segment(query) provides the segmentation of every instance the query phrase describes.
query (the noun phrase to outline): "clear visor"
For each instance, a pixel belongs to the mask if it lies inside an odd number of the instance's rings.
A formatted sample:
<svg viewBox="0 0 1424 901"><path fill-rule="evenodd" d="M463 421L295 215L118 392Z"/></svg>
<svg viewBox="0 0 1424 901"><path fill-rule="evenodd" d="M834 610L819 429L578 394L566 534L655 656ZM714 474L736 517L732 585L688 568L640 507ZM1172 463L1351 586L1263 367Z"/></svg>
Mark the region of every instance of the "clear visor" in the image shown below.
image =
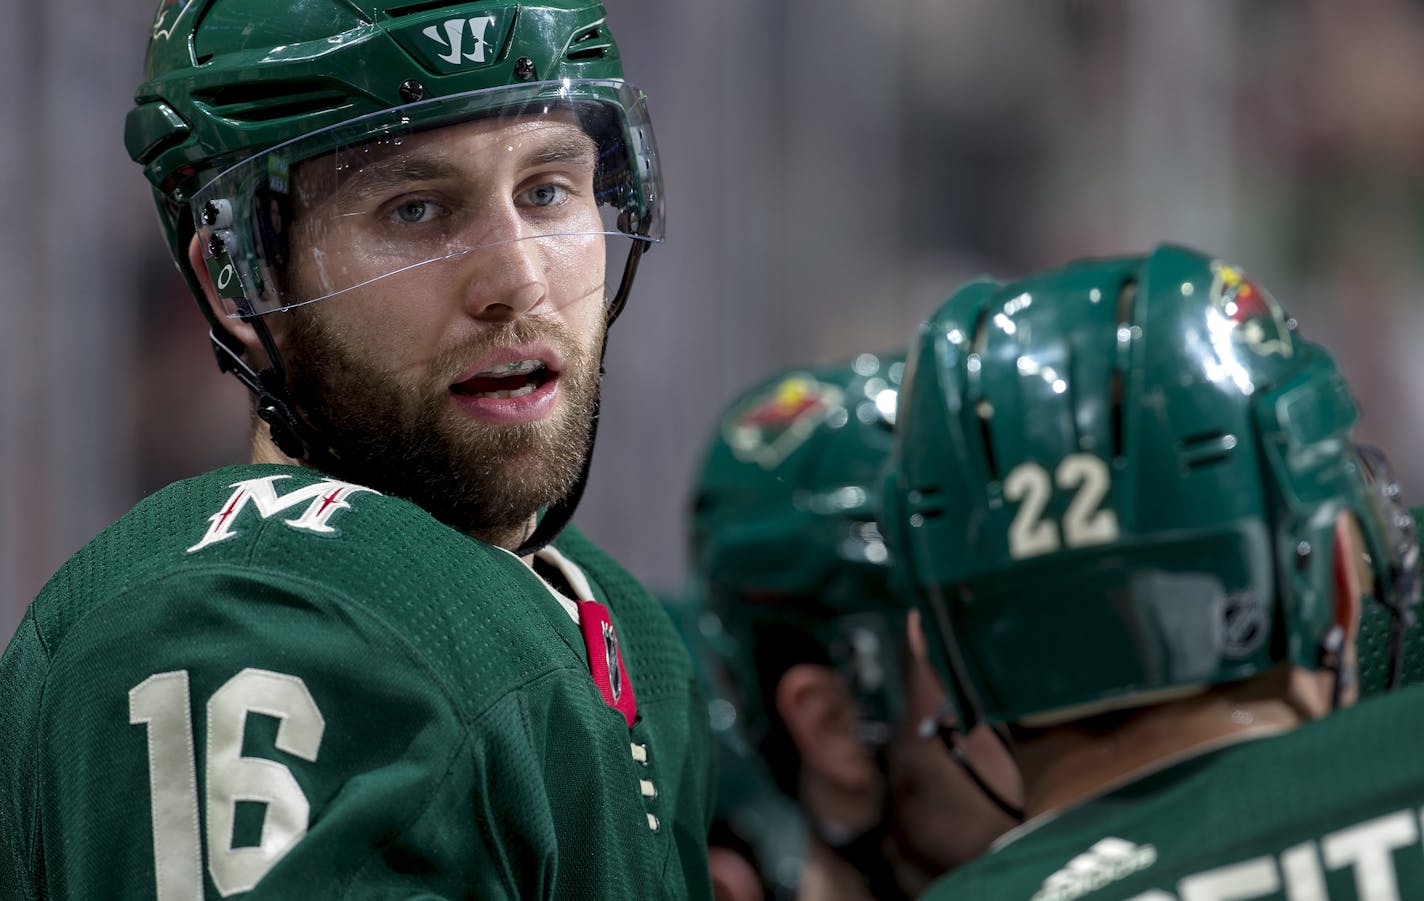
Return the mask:
<svg viewBox="0 0 1424 901"><path fill-rule="evenodd" d="M561 306L600 293L605 304L614 296L631 243L663 240L662 191L655 145L642 93L622 81L565 80L491 89L411 104L315 132L251 157L215 178L195 195L192 206L208 271L229 316L262 314L354 292L395 298L438 289L496 296L509 291L508 303Z"/></svg>

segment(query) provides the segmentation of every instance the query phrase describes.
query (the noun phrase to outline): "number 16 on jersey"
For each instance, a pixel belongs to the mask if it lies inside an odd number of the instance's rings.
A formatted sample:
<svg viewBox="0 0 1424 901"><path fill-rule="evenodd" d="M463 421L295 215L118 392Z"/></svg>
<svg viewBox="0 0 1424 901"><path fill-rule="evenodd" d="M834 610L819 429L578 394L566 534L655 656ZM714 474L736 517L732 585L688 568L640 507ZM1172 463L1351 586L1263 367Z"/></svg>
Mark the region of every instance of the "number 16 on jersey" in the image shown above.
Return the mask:
<svg viewBox="0 0 1424 901"><path fill-rule="evenodd" d="M203 806L207 815L200 830L199 797L188 671L182 670L154 674L129 691L129 723L146 726L157 901L190 901L203 898L202 843L206 836L209 875L222 897L252 889L267 872L307 834L310 802L289 769L276 761L241 755L248 713L260 713L280 720L274 746L283 752L315 763L326 723L304 682L295 676L249 667L231 678L209 698L206 707L207 733ZM260 842L254 847L232 847L238 801L265 804Z"/></svg>

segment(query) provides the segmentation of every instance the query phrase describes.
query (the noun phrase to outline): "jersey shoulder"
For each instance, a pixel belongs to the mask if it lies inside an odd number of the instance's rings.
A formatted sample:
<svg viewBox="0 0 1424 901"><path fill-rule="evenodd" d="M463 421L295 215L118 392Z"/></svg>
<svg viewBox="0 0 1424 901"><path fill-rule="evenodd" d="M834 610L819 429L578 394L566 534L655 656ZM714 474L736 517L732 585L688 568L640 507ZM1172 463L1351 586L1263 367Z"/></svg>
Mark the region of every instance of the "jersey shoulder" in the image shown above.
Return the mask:
<svg viewBox="0 0 1424 901"><path fill-rule="evenodd" d="M1022 897L1038 901L1140 897L1172 899L1229 886L1257 885L1252 898L1352 897L1355 863L1390 859L1400 884L1424 885L1424 858L1390 853L1402 833L1417 841L1417 822L1424 811L1424 768L1416 752L1424 738L1424 687L1412 687L1368 700L1281 735L1249 741L1183 761L1097 799L1027 827L996 850L939 880L925 898Z"/></svg>
<svg viewBox="0 0 1424 901"><path fill-rule="evenodd" d="M52 656L81 631L92 641L133 640L133 653L157 652L166 643L142 638L191 630L255 645L286 645L299 633L307 644L353 643L360 649L382 632L440 679L463 683L472 664L493 696L502 682L515 683L527 678L539 659L566 661L567 626L557 623L561 613L538 579L513 556L442 525L417 505L301 467L257 465L226 468L171 485L142 501L73 556L51 579L30 608L39 642ZM499 648L529 648L528 655L503 654ZM556 628L539 628L548 619Z"/></svg>

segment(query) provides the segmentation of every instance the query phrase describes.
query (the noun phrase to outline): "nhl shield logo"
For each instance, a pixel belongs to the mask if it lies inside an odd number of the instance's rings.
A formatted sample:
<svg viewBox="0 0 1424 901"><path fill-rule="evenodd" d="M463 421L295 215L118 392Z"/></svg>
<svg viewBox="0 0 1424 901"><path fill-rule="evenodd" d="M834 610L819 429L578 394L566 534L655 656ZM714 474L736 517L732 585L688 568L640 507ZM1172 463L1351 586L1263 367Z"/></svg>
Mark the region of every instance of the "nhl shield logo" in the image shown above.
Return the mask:
<svg viewBox="0 0 1424 901"><path fill-rule="evenodd" d="M1277 301L1268 293L1244 276L1242 270L1215 260L1211 265L1213 278L1210 295L1212 303L1235 328L1233 338L1252 352L1262 356L1273 355L1288 359L1293 356L1294 347L1287 318Z"/></svg>
<svg viewBox="0 0 1424 901"><path fill-rule="evenodd" d="M605 665L608 669L611 695L615 705L621 698L623 688L621 660L616 633L610 622L604 622L602 628L604 643Z"/></svg>
<svg viewBox="0 0 1424 901"><path fill-rule="evenodd" d="M633 686L626 667L615 627L611 620L607 608L595 601L579 601L579 622L588 655L591 675L606 704L622 713L630 729L638 715Z"/></svg>
<svg viewBox="0 0 1424 901"><path fill-rule="evenodd" d="M821 382L806 372L787 376L765 392L753 398L729 416L724 425L725 438L736 457L744 462L753 462L767 469L776 467L809 438L816 428L838 411L844 411L843 393L839 387Z"/></svg>

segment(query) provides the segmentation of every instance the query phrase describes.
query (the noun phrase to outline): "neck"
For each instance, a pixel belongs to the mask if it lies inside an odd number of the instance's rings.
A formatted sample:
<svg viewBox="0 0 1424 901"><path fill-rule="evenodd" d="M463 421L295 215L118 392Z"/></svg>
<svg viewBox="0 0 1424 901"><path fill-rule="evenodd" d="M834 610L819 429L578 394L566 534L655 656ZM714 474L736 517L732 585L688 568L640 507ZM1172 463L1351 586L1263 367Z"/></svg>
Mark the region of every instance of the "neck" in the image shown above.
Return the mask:
<svg viewBox="0 0 1424 901"><path fill-rule="evenodd" d="M1142 709L1106 731L1084 729L1072 723L1050 727L1015 746L1023 780L1026 816L1033 817L1065 809L1170 765L1230 743L1286 731L1327 712L1320 702L1321 691L1328 691L1315 674L1292 668L1274 671L1264 676Z"/></svg>
<svg viewBox="0 0 1424 901"><path fill-rule="evenodd" d="M255 464L306 465L305 462L288 456L281 451L272 440L269 429L266 424L254 418L254 424L249 445L249 462Z"/></svg>
<svg viewBox="0 0 1424 901"><path fill-rule="evenodd" d="M278 448L271 438L270 432L266 424L255 418L249 445L249 462L253 464L267 464L290 465L309 467L309 462L287 456ZM537 525L537 515L531 514L527 525L521 530L498 535L474 531L466 532L470 537L508 549L517 548ZM525 565L533 568L533 554L519 558Z"/></svg>

